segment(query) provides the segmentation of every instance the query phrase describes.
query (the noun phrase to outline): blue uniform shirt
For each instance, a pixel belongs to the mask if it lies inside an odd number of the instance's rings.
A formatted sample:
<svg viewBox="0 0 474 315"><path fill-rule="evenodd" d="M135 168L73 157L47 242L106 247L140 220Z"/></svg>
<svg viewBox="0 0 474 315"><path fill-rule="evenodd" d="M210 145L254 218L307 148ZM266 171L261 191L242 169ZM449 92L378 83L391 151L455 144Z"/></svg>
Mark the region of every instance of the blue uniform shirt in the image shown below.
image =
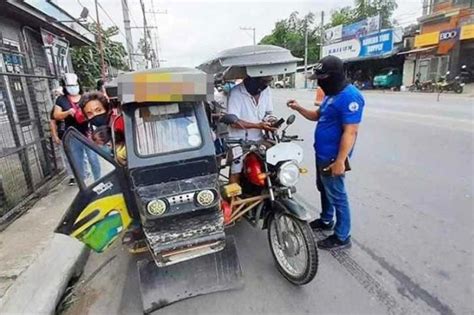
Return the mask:
<svg viewBox="0 0 474 315"><path fill-rule="evenodd" d="M314 147L316 154L316 159L318 163L327 163L336 158L338 153L344 124L357 124L361 122L363 110L365 103L363 96L357 88L349 84L338 94L334 96L326 96L320 108L320 117L315 130L315 138Z"/></svg>

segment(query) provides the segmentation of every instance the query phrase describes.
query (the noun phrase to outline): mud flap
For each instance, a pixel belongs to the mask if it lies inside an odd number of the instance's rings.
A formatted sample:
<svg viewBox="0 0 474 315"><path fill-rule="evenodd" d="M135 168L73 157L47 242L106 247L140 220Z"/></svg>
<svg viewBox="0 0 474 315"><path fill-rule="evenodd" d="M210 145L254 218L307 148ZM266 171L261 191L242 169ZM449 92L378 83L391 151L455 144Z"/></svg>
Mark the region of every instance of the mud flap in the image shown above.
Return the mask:
<svg viewBox="0 0 474 315"><path fill-rule="evenodd" d="M138 269L140 290L145 314L148 314L158 309L181 300L205 294L216 292L243 288L244 285L242 273L234 238L228 235L225 248L221 251L166 267L158 268L152 258L139 261L137 264Z"/></svg>

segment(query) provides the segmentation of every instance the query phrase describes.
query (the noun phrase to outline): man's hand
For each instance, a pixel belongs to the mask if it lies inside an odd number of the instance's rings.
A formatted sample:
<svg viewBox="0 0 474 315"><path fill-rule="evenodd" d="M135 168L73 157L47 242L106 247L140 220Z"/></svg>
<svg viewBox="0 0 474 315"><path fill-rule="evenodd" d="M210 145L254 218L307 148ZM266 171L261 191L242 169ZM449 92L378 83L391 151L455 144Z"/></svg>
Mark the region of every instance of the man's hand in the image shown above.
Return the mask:
<svg viewBox="0 0 474 315"><path fill-rule="evenodd" d="M266 122L261 122L259 123L258 124L258 128L263 130L270 131L275 131L278 129L274 127L270 124L272 123Z"/></svg>
<svg viewBox="0 0 474 315"><path fill-rule="evenodd" d="M70 116L74 117L76 111L74 111L76 110L72 108L67 111L68 112Z"/></svg>
<svg viewBox="0 0 474 315"><path fill-rule="evenodd" d="M331 170L331 175L334 176L339 176L344 174L345 170L345 165L344 161L341 162L337 160L336 161L329 165L325 170L325 171L329 169Z"/></svg>
<svg viewBox="0 0 474 315"><path fill-rule="evenodd" d="M297 101L292 99L293 100L288 100L287 102L287 106L293 110L297 110L301 107Z"/></svg>

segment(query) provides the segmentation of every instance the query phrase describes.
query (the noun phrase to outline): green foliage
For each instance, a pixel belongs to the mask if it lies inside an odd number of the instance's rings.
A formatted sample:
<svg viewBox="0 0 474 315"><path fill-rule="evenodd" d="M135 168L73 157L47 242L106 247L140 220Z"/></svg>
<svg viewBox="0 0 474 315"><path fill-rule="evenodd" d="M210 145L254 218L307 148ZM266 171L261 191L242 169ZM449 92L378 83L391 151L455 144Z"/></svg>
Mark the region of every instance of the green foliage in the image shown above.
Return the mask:
<svg viewBox="0 0 474 315"><path fill-rule="evenodd" d="M304 48L305 30L308 29L308 63L314 63L319 59L320 41L320 25L315 25L316 21L316 17L314 13L310 13L301 18L298 12L294 11L290 15L288 19L277 21L271 34L265 36L260 42L260 44L267 44L280 46L289 49L295 57L304 58ZM330 27L345 24L350 24L378 14L380 14L382 23L382 28L388 28L392 27L391 18L395 9L397 8L396 0L355 0L353 7L344 7L331 12L331 22L324 27Z"/></svg>
<svg viewBox="0 0 474 315"><path fill-rule="evenodd" d="M71 49L71 56L74 69L80 80L83 87L87 87L91 88L95 87L97 81L101 75L101 65L98 41L98 43L88 46L75 47ZM125 58L127 54L126 50L122 43L112 40L112 37L118 34L118 29L115 25L105 29L101 28L102 39L104 50L104 59L107 67L112 67L121 70L129 70ZM93 23L87 25L88 29L97 37L98 31L97 25Z"/></svg>
<svg viewBox="0 0 474 315"><path fill-rule="evenodd" d="M330 27L332 27L340 25L345 25L353 23L353 9L350 7L344 7L337 10L332 11L331 14L331 20Z"/></svg>
<svg viewBox="0 0 474 315"><path fill-rule="evenodd" d="M381 16L382 28L389 28L393 26L391 19L394 11L398 6L395 0L355 0L354 7L344 7L331 12L331 21L330 26L335 26L343 24L350 24L378 14Z"/></svg>
<svg viewBox="0 0 474 315"><path fill-rule="evenodd" d="M289 18L276 22L275 27L271 34L267 35L261 40L259 44L265 44L274 45L286 48L290 50L294 56L304 58L304 54L305 30L308 29L308 63L315 63L319 59L320 27L314 25L316 17L313 13L309 13L302 18L298 16L300 14L296 11L290 14Z"/></svg>

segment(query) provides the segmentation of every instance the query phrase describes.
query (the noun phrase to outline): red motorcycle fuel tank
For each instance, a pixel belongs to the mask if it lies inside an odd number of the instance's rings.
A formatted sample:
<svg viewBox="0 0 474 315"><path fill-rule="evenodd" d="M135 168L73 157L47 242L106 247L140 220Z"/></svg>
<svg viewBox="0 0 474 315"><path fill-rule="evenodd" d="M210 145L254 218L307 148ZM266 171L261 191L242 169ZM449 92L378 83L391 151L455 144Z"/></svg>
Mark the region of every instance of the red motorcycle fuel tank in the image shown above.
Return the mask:
<svg viewBox="0 0 474 315"><path fill-rule="evenodd" d="M265 181L266 175L264 169L263 162L258 155L254 153L250 153L245 157L243 166L244 174L250 183L259 186L265 186Z"/></svg>

